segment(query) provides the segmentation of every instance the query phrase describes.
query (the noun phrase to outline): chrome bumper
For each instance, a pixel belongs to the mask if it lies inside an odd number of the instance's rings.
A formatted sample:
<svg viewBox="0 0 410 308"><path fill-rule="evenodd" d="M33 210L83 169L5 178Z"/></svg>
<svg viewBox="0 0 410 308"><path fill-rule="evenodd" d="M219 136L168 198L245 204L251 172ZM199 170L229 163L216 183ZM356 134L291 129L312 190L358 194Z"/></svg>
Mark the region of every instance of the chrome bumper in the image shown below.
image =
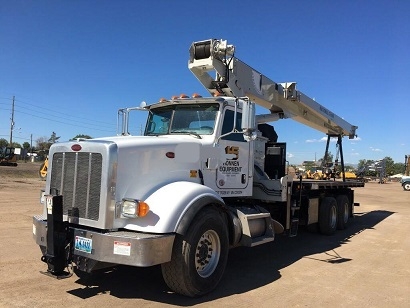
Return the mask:
<svg viewBox="0 0 410 308"><path fill-rule="evenodd" d="M145 267L168 262L171 260L172 250L175 234L149 234L126 231L119 231L103 233L75 228L70 228L74 234L72 242L74 246L74 255L91 259L102 262L135 266ZM33 236L37 244L44 247L47 247L47 224L46 217L41 215L33 216Z"/></svg>

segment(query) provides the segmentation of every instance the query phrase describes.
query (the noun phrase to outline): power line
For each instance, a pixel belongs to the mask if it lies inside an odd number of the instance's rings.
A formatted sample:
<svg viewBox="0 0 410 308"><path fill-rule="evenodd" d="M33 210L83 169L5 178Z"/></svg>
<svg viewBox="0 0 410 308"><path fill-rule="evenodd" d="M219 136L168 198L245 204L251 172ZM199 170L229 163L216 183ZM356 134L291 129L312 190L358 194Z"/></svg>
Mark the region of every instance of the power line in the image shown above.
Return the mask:
<svg viewBox="0 0 410 308"><path fill-rule="evenodd" d="M57 116L47 117L47 115L42 112L43 116L38 115L19 110L19 108L15 110L19 114L23 114L53 122L72 126L75 125L75 126L87 129L95 130L103 132L112 132L115 128L117 124L111 123L113 124L107 124L107 122L99 121L92 121L92 123L85 123L81 121L75 120L81 118L76 116L68 115L60 112L54 111L53 112L61 114L66 116L65 117ZM76 119L68 119L71 122L56 120L56 118L61 119L67 119L68 116ZM16 104L16 106L27 109L33 112L38 112L38 111L25 107ZM101 125L94 124L95 122L104 123L105 127L101 129ZM12 113L14 117L14 100L13 101L13 106ZM36 106L36 105L28 103L24 103L32 106ZM10 109L0 108L3 110L10 111ZM14 118L12 121L14 127ZM90 122L91 120L86 119ZM16 102L20 100L15 100ZM5 104L4 102L0 104Z"/></svg>
<svg viewBox="0 0 410 308"><path fill-rule="evenodd" d="M18 115L26 115L40 119L46 120L50 122L59 123L64 125L73 126L85 129L103 132L111 133L116 131L118 123L109 122L105 121L101 121L93 119L88 119L77 115L69 114L62 112L54 110L41 106L17 99L13 95L13 99L2 97L0 97L0 100L6 100L15 102L16 109L12 110L8 108L0 108L0 110L11 111L14 115L14 111ZM9 103L0 102L0 105L5 105L10 106ZM32 106L37 109L34 109L26 106ZM36 110L40 107L40 111ZM32 124L36 125L35 122ZM85 121L80 121L82 119ZM101 123L102 125L97 124ZM14 125L14 119L13 122Z"/></svg>
<svg viewBox="0 0 410 308"><path fill-rule="evenodd" d="M51 112L63 115L66 117L75 117L79 119L83 119L88 121L97 122L101 123L106 125L107 123L106 122L93 119L89 119L82 117L76 116L78 115L74 116L71 114L69 114L47 108L46 111L51 111ZM23 103L27 105L29 105L34 107L41 108L44 112L44 107L33 104L20 100L16 100L16 102Z"/></svg>
<svg viewBox="0 0 410 308"><path fill-rule="evenodd" d="M54 119L55 117L67 119L67 117L69 118L82 119L87 121L88 122L96 123L100 123L106 126L110 126L110 124L106 122L92 119L89 119L75 115L65 113L52 110L43 108L41 112L36 110L35 110L16 104L16 106L25 108L34 112L35 112L47 115L47 113L51 112L56 114L63 115L61 116L50 115L52 114L49 115L53 117ZM36 107L38 107L32 104L26 104L28 105ZM81 121L73 120L79 123L83 123ZM18 102L22 102L17 100L16 100ZM95 125L97 124L93 124L91 125ZM113 123L112 126L114 126Z"/></svg>
<svg viewBox="0 0 410 308"><path fill-rule="evenodd" d="M74 126L72 125L74 124L61 121L55 120L51 118L39 116L27 113L20 111L18 112L20 113L32 116L38 118L43 119L54 122L67 125ZM110 130L106 129L107 130L101 129L100 129L92 127L80 125L75 124L75 126L83 128L96 130L106 132L111 132Z"/></svg>
<svg viewBox="0 0 410 308"><path fill-rule="evenodd" d="M56 120L53 119L55 118L64 119L68 120L67 119L67 118L53 116L52 118L36 115L32 113L28 113L24 111L19 110L15 110L19 113L20 113L40 118L49 120L50 121L55 121L59 122ZM101 125L97 125L93 123L84 123L84 122L72 119L68 119L71 122L79 123L81 124L85 124L91 126L101 127ZM114 124L110 125L109 125L106 123L105 122L106 126L105 126L108 130L109 126L114 127ZM37 112L37 111L27 108L26 108L27 110ZM63 123L62 121L61 123Z"/></svg>
<svg viewBox="0 0 410 308"><path fill-rule="evenodd" d="M26 140L30 140L30 138L27 138L14 136L13 138L16 139Z"/></svg>
<svg viewBox="0 0 410 308"><path fill-rule="evenodd" d="M16 104L17 102L16 107L20 107L28 109L34 112L39 112L39 111L28 108L23 105L27 105L32 106L37 108L41 108L41 114L46 115L52 113L61 115L63 116L58 116L52 115L53 118L57 117L58 118L67 119L68 116L70 118L81 119L85 120L90 123L85 123L88 125L100 126L95 123L100 123L107 127L110 127L115 128L116 124L112 123L112 124L108 123L105 121L101 121L87 118L76 115L69 114L58 111L53 110L49 108L45 109L44 108L44 107L29 103L28 102L17 99L15 100ZM35 115L23 112L24 111L18 111L20 112L29 115L35 116ZM83 122L76 120L71 120L79 123L83 123ZM3 99L10 100L12 99L0 97L0 99ZM11 109L3 109L2 107L2 111L3 110L9 111ZM5 103L4 103L0 103L2 105L10 105ZM51 118L46 118L47 120L51 120ZM43 118L45 117L38 116L37 117ZM21 103L23 104L18 104ZM85 127L88 128L90 127Z"/></svg>

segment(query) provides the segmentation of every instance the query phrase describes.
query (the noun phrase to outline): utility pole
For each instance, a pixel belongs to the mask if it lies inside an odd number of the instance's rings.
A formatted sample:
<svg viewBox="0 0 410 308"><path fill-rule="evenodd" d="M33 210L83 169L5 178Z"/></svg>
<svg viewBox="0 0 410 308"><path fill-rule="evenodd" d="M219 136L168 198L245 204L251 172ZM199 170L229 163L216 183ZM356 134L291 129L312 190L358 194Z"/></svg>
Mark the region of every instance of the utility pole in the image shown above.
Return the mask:
<svg viewBox="0 0 410 308"><path fill-rule="evenodd" d="M13 96L12 103L12 112L11 116L10 133L10 145L8 146L12 147L12 137L14 125L14 108L15 100L15 96Z"/></svg>

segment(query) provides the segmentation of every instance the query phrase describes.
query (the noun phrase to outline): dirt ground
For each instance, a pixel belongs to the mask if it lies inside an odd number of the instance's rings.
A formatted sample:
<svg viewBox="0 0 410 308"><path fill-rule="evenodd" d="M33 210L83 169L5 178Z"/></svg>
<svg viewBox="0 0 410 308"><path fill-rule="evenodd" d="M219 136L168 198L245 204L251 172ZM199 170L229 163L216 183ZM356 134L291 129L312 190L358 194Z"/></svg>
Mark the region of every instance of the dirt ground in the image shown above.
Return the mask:
<svg viewBox="0 0 410 308"><path fill-rule="evenodd" d="M366 184L365 188L355 188L356 201L361 204L347 229L330 236L325 236L300 230L297 237L289 238L278 236L275 242L253 248L238 248L230 251L228 265L221 283L215 291L201 298L193 299L171 293L163 282L159 266L147 268L120 267L85 281L75 276L60 281L39 273L46 270L46 264L40 261L41 254L33 239L32 232L32 216L41 212L39 201L40 189L46 184L38 178L39 163L21 163L15 167L0 166L0 307L163 307L167 306L234 307L410 307L410 192L403 191L399 183L378 184L374 182Z"/></svg>

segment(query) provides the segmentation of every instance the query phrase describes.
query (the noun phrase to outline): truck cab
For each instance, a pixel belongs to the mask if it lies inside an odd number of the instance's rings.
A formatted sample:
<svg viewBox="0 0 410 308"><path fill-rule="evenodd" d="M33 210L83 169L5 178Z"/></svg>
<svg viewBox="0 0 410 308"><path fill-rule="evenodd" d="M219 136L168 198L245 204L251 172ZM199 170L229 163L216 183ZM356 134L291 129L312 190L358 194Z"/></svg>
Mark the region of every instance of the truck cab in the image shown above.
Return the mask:
<svg viewBox="0 0 410 308"><path fill-rule="evenodd" d="M253 154L253 143L245 141L241 125L242 117L242 101L227 97L221 98L202 98L173 100L152 105L148 108L149 114L144 136L155 136L159 139L164 138L179 138L183 137L189 140L189 143L180 144L176 147L174 161L182 164L193 160L197 165L192 167L189 174L198 182L213 189L221 196L227 196L235 193L244 196L252 196Z"/></svg>

